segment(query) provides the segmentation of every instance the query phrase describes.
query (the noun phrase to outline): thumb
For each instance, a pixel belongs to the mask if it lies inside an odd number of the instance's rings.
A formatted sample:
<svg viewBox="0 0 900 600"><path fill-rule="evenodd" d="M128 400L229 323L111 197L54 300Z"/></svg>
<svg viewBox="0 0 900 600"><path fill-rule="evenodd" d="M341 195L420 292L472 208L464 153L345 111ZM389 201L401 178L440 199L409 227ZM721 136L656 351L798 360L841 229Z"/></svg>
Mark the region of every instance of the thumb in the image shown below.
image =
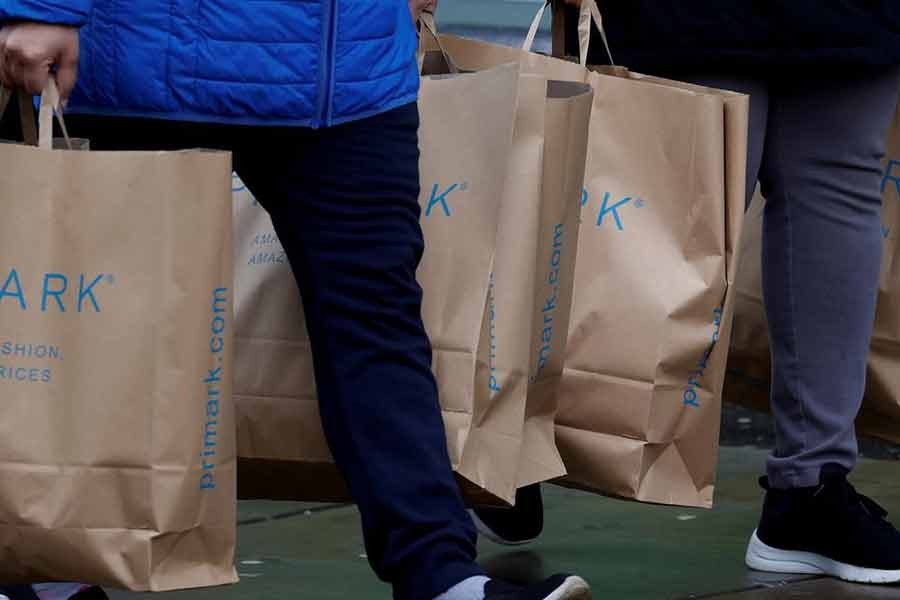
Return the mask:
<svg viewBox="0 0 900 600"><path fill-rule="evenodd" d="M77 81L78 67L78 48L77 45L73 48L69 47L64 50L59 57L56 64L56 79L60 94L61 103L64 105L68 100L74 88Z"/></svg>
<svg viewBox="0 0 900 600"><path fill-rule="evenodd" d="M56 80L60 95L61 104L65 106L75 86L77 79L77 63L73 65L59 66L56 73Z"/></svg>

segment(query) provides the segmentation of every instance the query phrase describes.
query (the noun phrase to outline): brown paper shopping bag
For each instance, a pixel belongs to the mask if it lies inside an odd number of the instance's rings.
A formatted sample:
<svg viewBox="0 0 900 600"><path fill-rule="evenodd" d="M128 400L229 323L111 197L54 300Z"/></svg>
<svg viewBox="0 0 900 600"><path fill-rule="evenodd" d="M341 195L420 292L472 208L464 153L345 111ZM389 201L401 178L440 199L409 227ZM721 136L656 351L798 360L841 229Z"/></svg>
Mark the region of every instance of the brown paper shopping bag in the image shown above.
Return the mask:
<svg viewBox="0 0 900 600"><path fill-rule="evenodd" d="M49 113L42 109L42 148L0 144L0 359L0 582L75 580L139 590L165 590L234 583L235 499L234 426L231 398L232 355L230 155L210 152L146 153L49 151Z"/></svg>
<svg viewBox="0 0 900 600"><path fill-rule="evenodd" d="M572 322L557 421L557 439L569 472L564 484L646 502L695 506L711 506L715 478L720 414L744 204L749 101L745 96L645 76L615 69L595 69L591 76L597 98L592 121ZM584 2L581 33L588 32L591 16L603 30L594 2Z"/></svg>
<svg viewBox="0 0 900 600"><path fill-rule="evenodd" d="M495 270L492 280L496 308L491 347L499 383L492 406L503 406L511 412L524 410L523 442L515 483L520 486L557 477L566 473L555 444L556 391L562 371L562 355L567 340L578 232L579 210L593 93L590 86L578 80L586 70L560 62L562 69L537 69L530 61L538 55L508 47L451 36L433 36L443 54L453 57L454 64L469 70L484 70L514 61L528 74L521 77L515 131L504 198L502 203ZM520 378L523 371L528 374L527 381ZM534 41L531 34L525 45Z"/></svg>
<svg viewBox="0 0 900 600"><path fill-rule="evenodd" d="M576 274L576 288L563 384L558 397L557 440L569 473L563 484L649 502L708 506L712 499L725 361L744 200L748 99L744 96L647 77L620 68L597 73L574 62L447 36L443 42L462 66L520 59L523 72L590 83L595 90ZM593 3L585 2L583 18L590 22ZM528 38L536 31L540 13Z"/></svg>
<svg viewBox="0 0 900 600"><path fill-rule="evenodd" d="M858 423L865 433L896 443L900 443L900 241L900 157L900 106L891 127L882 185L883 205L883 218L882 235L884 239L884 251L876 320L869 363L867 397Z"/></svg>
<svg viewBox="0 0 900 600"><path fill-rule="evenodd" d="M882 184L883 204L882 231L884 250L876 318L869 360L867 393L857 423L858 432L900 444L900 245L897 240L900 233L900 107L889 134ZM771 364L767 323L762 295L762 273L761 269L762 225L765 200L758 192L748 213L743 240L744 249L738 284L739 292L729 368L727 396L731 401L765 411L769 410L769 388Z"/></svg>
<svg viewBox="0 0 900 600"><path fill-rule="evenodd" d="M641 501L694 506L711 506L715 476L722 388L729 339L745 181L748 104L745 97L723 95L630 74L597 75L596 90L602 104L596 108L592 124L581 239L576 270L576 292L556 437L570 473L565 484Z"/></svg>
<svg viewBox="0 0 900 600"><path fill-rule="evenodd" d="M555 419L557 411L557 393L563 370L564 351L567 343L575 281L575 264L580 228L580 205L584 179L590 118L593 105L593 91L588 84L550 80L548 86L548 98L545 108L540 230L538 237L535 296L531 337L531 358L529 386L527 392L522 451L517 476L518 486L524 486L553 479L566 473L557 449L555 439ZM501 251L515 252L514 246L503 245Z"/></svg>
<svg viewBox="0 0 900 600"><path fill-rule="evenodd" d="M742 247L736 289L735 313L726 381L725 396L733 403L742 404L758 410L767 411L769 404L770 354L767 323L762 295L762 273L761 268L762 228L764 200L757 190L747 211L741 242Z"/></svg>
<svg viewBox="0 0 900 600"><path fill-rule="evenodd" d="M512 501L515 489L513 479L521 443L521 418L494 401L501 376L492 355L491 339L497 310L491 290L500 212L517 100L519 69L513 64L483 72L423 78L420 98L421 132L422 223L427 247L418 276L424 291L423 317L434 348L434 361L451 459L471 498L484 494L487 501ZM309 345L302 323L299 295L266 216L247 196L238 196L237 248L238 328L236 392L241 496L314 500L347 500L346 488L332 461L320 424Z"/></svg>
<svg viewBox="0 0 900 600"><path fill-rule="evenodd" d="M556 395L562 371L574 285L574 269L579 233L579 212L593 92L585 80L588 74L584 67L534 54L527 49L522 50L454 36L440 36L446 50L464 69L483 69L514 61L523 68L523 81L546 81L547 97L520 93L519 120L528 119L526 126L518 127L510 162L510 172L500 229L496 277L507 282L505 294L523 299L525 290L533 290L531 337L529 344L520 344L516 336L502 332L498 337L498 348L505 344L502 354L509 358L528 351L528 383L516 391L525 401L523 440L517 478L518 487L562 477L566 471L556 446L554 423L557 407ZM520 223L526 206L532 209L531 227L526 230ZM520 328L517 318L505 321L512 328ZM518 261L519 269L513 269L505 260ZM519 273L509 282L510 272Z"/></svg>

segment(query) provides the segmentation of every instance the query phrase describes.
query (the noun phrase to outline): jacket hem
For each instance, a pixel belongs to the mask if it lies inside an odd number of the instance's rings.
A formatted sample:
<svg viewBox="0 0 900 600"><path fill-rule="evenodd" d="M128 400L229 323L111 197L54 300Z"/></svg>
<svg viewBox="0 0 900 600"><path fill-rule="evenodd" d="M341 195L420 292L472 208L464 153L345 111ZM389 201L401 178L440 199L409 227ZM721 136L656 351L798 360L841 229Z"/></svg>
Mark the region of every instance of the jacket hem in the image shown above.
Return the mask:
<svg viewBox="0 0 900 600"><path fill-rule="evenodd" d="M102 109L86 107L72 106L67 110L67 114L116 118L131 118L165 120L236 126L269 127L289 127L320 128L313 118L299 119L263 119L255 117L232 117L186 112L160 112ZM354 122L379 115L416 101L418 94L408 94L400 97L375 109L360 112L334 119L330 125L334 126Z"/></svg>
<svg viewBox="0 0 900 600"><path fill-rule="evenodd" d="M362 112L347 116L331 120L330 126L335 126L349 123L377 116L407 105L416 102L418 98L418 93L402 96L395 100L380 107L380 108Z"/></svg>

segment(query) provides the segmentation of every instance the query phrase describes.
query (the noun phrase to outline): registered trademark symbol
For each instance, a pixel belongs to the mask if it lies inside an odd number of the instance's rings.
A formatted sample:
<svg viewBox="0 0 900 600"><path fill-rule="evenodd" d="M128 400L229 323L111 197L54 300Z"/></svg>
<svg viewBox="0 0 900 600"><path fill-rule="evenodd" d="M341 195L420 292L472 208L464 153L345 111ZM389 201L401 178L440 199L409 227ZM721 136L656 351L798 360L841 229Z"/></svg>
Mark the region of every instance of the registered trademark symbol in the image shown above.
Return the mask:
<svg viewBox="0 0 900 600"><path fill-rule="evenodd" d="M460 191L467 191L469 188L469 183L467 182L462 182L459 187Z"/></svg>
<svg viewBox="0 0 900 600"><path fill-rule="evenodd" d="M115 282L115 276L111 274L105 276L105 281L109 284L114 284Z"/></svg>
<svg viewBox="0 0 900 600"><path fill-rule="evenodd" d="M645 200L641 198L637 198L634 203L635 208L643 208L646 204Z"/></svg>

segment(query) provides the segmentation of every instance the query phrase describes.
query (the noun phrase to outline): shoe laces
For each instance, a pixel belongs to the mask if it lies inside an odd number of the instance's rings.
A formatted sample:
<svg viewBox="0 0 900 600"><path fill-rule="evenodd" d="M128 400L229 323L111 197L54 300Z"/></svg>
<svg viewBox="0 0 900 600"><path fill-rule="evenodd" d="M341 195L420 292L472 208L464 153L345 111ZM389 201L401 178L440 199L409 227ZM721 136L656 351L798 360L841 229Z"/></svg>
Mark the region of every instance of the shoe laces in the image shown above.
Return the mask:
<svg viewBox="0 0 900 600"><path fill-rule="evenodd" d="M888 515L888 511L875 501L867 496L860 494L853 488L853 493L855 494L855 498L867 513L874 518L881 520L887 520Z"/></svg>
<svg viewBox="0 0 900 600"><path fill-rule="evenodd" d="M858 492L852 484L845 480L842 482L846 490L849 503L862 509L862 511L872 519L887 522L888 511L874 500L867 496ZM826 487L822 484L814 494L815 497Z"/></svg>

